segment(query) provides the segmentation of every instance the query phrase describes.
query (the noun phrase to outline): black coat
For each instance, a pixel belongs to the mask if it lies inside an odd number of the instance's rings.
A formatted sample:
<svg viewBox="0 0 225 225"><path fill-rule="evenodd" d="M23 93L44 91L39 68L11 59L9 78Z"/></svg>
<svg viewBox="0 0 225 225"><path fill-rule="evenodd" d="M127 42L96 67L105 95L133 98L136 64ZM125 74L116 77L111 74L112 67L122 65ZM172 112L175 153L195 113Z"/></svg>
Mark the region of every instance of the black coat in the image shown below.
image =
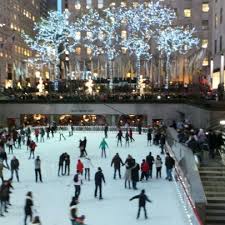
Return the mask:
<svg viewBox="0 0 225 225"><path fill-rule="evenodd" d="M102 184L102 180L105 184L105 179L103 174L102 171L98 171L97 173L96 171L95 178L95 184L97 185L101 185Z"/></svg>
<svg viewBox="0 0 225 225"><path fill-rule="evenodd" d="M0 159L4 160L2 161L7 160L7 153L4 151L3 150L0 154Z"/></svg>
<svg viewBox="0 0 225 225"><path fill-rule="evenodd" d="M27 196L26 199L24 210L25 210L25 214L27 215L31 215L32 213L32 211L33 201L31 197Z"/></svg>
<svg viewBox="0 0 225 225"><path fill-rule="evenodd" d="M121 158L117 155L116 154L112 160L111 165L111 167L114 163L114 168L119 169L122 163L123 166L123 162Z"/></svg>
<svg viewBox="0 0 225 225"><path fill-rule="evenodd" d="M133 168L132 166L131 173L131 180L134 181L138 182L139 180L139 172L140 168L139 164L136 163L134 166Z"/></svg>
<svg viewBox="0 0 225 225"><path fill-rule="evenodd" d="M150 168L152 168L152 166L154 162L154 157L152 155L148 155L146 158L146 160Z"/></svg>
<svg viewBox="0 0 225 225"><path fill-rule="evenodd" d="M168 156L166 156L165 161L165 165L167 169L172 169L174 167L175 163L174 159L172 157Z"/></svg>
<svg viewBox="0 0 225 225"><path fill-rule="evenodd" d="M15 170L19 169L19 163L18 159L12 159L11 162L11 170Z"/></svg>
<svg viewBox="0 0 225 225"><path fill-rule="evenodd" d="M139 207L144 207L146 205L146 201L151 202L145 194L141 193L140 195L137 195L131 198L130 201L132 201L134 199L139 199Z"/></svg>

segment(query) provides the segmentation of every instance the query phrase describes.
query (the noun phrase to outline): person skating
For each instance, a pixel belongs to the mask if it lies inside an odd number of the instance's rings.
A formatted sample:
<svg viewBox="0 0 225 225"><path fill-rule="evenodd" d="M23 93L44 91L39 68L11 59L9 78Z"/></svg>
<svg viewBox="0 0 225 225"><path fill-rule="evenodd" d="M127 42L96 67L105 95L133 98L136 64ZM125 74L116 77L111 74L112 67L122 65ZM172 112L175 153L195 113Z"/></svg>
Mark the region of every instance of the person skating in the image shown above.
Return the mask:
<svg viewBox="0 0 225 225"><path fill-rule="evenodd" d="M74 196L78 199L80 195L81 191L82 180L82 176L79 170L78 169L75 175L74 176L74 180L73 178L75 190L75 194Z"/></svg>
<svg viewBox="0 0 225 225"><path fill-rule="evenodd" d="M47 139L50 139L50 126L47 126L46 129Z"/></svg>
<svg viewBox="0 0 225 225"><path fill-rule="evenodd" d="M59 158L58 169L58 176L60 176L60 171L61 173L62 177L64 175L63 170L63 166L65 157L65 153L62 153Z"/></svg>
<svg viewBox="0 0 225 225"><path fill-rule="evenodd" d="M122 142L123 134L121 129L119 129L119 133L118 131L116 138L117 136L117 148L119 144L119 142L122 148Z"/></svg>
<svg viewBox="0 0 225 225"><path fill-rule="evenodd" d="M13 151L14 141L12 137L10 137L7 142L8 147L8 151L9 155L11 152L13 155Z"/></svg>
<svg viewBox="0 0 225 225"><path fill-rule="evenodd" d="M45 131L43 127L40 129L40 134L41 138L40 136L40 142L44 142Z"/></svg>
<svg viewBox="0 0 225 225"><path fill-rule="evenodd" d="M111 164L112 167L114 164L114 179L116 179L116 174L118 170L120 180L121 178L121 169L120 171L121 165L123 166L124 164L118 153L116 153L116 154L113 158Z"/></svg>
<svg viewBox="0 0 225 225"><path fill-rule="evenodd" d="M28 135L26 143L27 147L27 150L31 149L30 148L31 141L31 137L29 136Z"/></svg>
<svg viewBox="0 0 225 225"><path fill-rule="evenodd" d="M33 215L33 211L32 206L33 208L33 203L32 192L28 192L26 196L24 211L25 211L24 225L28 224L27 223L27 220L29 216L30 218L30 222L32 222Z"/></svg>
<svg viewBox="0 0 225 225"><path fill-rule="evenodd" d="M35 216L32 222L32 225L41 225L41 222L39 216Z"/></svg>
<svg viewBox="0 0 225 225"><path fill-rule="evenodd" d="M77 171L79 171L80 174L83 175L83 172L84 166L81 160L79 159L78 159L76 167Z"/></svg>
<svg viewBox="0 0 225 225"><path fill-rule="evenodd" d="M15 172L18 183L19 181L19 176L18 172L19 168L19 160L14 156L12 160L11 161L11 178L13 181L14 173Z"/></svg>
<svg viewBox="0 0 225 225"><path fill-rule="evenodd" d="M69 213L70 217L70 220L72 225L76 225L76 219L78 218L77 213L77 205L79 202L77 198L78 197L72 197L72 199L70 203Z"/></svg>
<svg viewBox="0 0 225 225"><path fill-rule="evenodd" d="M158 154L155 161L156 171L156 178L161 178L161 173L162 165L162 163L163 165L162 160L161 158Z"/></svg>
<svg viewBox="0 0 225 225"><path fill-rule="evenodd" d="M126 167L125 172L124 178L125 180L125 188L127 188L127 182L128 184L129 189L131 188L130 184L131 180L131 169L133 165L133 159L131 155L128 155L128 156L125 162L125 169Z"/></svg>
<svg viewBox="0 0 225 225"><path fill-rule="evenodd" d="M127 131L125 135L125 147L129 147L130 141L130 139L128 131Z"/></svg>
<svg viewBox="0 0 225 225"><path fill-rule="evenodd" d="M165 134L162 133L160 136L160 142L161 154L164 154L164 148L166 140L166 138Z"/></svg>
<svg viewBox="0 0 225 225"><path fill-rule="evenodd" d="M153 201L149 200L149 199L145 193L145 190L143 189L140 194L135 196L130 199L130 201L134 200L135 199L139 199L138 211L137 215L137 219L139 219L140 215L140 212L142 208L143 208L145 216L145 219L149 218L147 216L146 206L146 202L150 202L150 203Z"/></svg>
<svg viewBox="0 0 225 225"><path fill-rule="evenodd" d="M35 160L35 178L36 182L38 182L38 178L41 183L42 181L41 166L41 161L39 156L37 156L37 158Z"/></svg>
<svg viewBox="0 0 225 225"><path fill-rule="evenodd" d="M83 144L85 156L87 156L87 150L86 152L87 143L87 139L88 138L84 137Z"/></svg>
<svg viewBox="0 0 225 225"><path fill-rule="evenodd" d="M5 152L4 148L0 148L0 161L1 159L4 163L4 160L7 167L8 168L9 168L8 161L8 159L6 151Z"/></svg>
<svg viewBox="0 0 225 225"><path fill-rule="evenodd" d="M99 188L99 198L100 200L103 199L102 196L102 182L106 183L105 182L104 173L103 175L101 167L98 167L98 170L95 174L95 197L97 197L97 193Z"/></svg>
<svg viewBox="0 0 225 225"><path fill-rule="evenodd" d="M66 175L66 173L69 177L70 173L70 155L66 153L65 154L64 160L65 162L64 174Z"/></svg>
<svg viewBox="0 0 225 225"><path fill-rule="evenodd" d="M8 167L4 165L3 161L4 160L0 159L0 177L2 181L3 184L4 180L3 171L4 168L8 169Z"/></svg>
<svg viewBox="0 0 225 225"><path fill-rule="evenodd" d="M108 136L108 124L105 124L104 130L105 138L109 137Z"/></svg>
<svg viewBox="0 0 225 225"><path fill-rule="evenodd" d="M146 158L146 162L148 163L149 167L149 177L153 178L152 177L152 173L154 161L154 157L153 157L151 152L149 152L149 154Z"/></svg>
<svg viewBox="0 0 225 225"><path fill-rule="evenodd" d="M59 141L61 141L61 137L65 138L63 139L66 140L65 136L64 136L62 128L59 129L59 133L60 137L59 135Z"/></svg>
<svg viewBox="0 0 225 225"><path fill-rule="evenodd" d="M140 167L138 163L136 163L135 159L132 159L132 163L131 174L132 185L134 190L137 190L137 183L139 180L139 173Z"/></svg>
<svg viewBox="0 0 225 225"><path fill-rule="evenodd" d="M70 138L73 134L73 130L72 125L68 124L67 128L68 130L69 136Z"/></svg>
<svg viewBox="0 0 225 225"><path fill-rule="evenodd" d="M104 156L106 159L106 148L109 148L107 143L104 137L100 144L99 148L101 149L101 155L102 159Z"/></svg>
<svg viewBox="0 0 225 225"><path fill-rule="evenodd" d="M30 143L30 154L29 158L30 160L32 155L34 160L35 156L34 153L37 146L35 142L32 140Z"/></svg>
<svg viewBox="0 0 225 225"><path fill-rule="evenodd" d="M166 154L165 163L167 176L166 177L167 180L171 181L173 180L172 176L172 172L173 168L175 165L175 161L169 154L169 153Z"/></svg>
<svg viewBox="0 0 225 225"><path fill-rule="evenodd" d="M21 134L18 134L17 141L18 146L17 147L18 149L22 149L21 148L22 137Z"/></svg>
<svg viewBox="0 0 225 225"><path fill-rule="evenodd" d="M135 141L133 137L133 133L132 128L129 128L129 134L130 142L131 142Z"/></svg>
<svg viewBox="0 0 225 225"><path fill-rule="evenodd" d="M152 145L151 141L152 143L152 131L149 127L147 134L147 146L150 145L151 146Z"/></svg>
<svg viewBox="0 0 225 225"><path fill-rule="evenodd" d="M85 156L82 160L84 165L85 172L85 176L84 176L86 181L87 178L89 182L90 180L90 167L92 166L93 168L93 165L90 158L86 157Z"/></svg>
<svg viewBox="0 0 225 225"><path fill-rule="evenodd" d="M141 176L140 181L141 181L145 178L147 182L149 175L149 166L145 159L142 160L141 169Z"/></svg>
<svg viewBox="0 0 225 225"><path fill-rule="evenodd" d="M34 132L36 140L37 143L39 140L39 135L40 133L39 128L35 128Z"/></svg>

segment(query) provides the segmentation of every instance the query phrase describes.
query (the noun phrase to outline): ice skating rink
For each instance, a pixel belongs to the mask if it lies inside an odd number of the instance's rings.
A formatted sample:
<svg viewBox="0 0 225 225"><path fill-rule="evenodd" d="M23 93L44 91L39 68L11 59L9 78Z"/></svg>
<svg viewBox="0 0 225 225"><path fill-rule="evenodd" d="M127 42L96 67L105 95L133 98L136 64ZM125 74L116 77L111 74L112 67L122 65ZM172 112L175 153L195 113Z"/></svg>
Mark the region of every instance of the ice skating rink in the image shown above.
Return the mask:
<svg viewBox="0 0 225 225"><path fill-rule="evenodd" d="M124 162L129 153L140 163L146 156L151 151L154 157L161 152L158 146L147 146L146 138L146 134L139 135L135 133L133 134L135 142L131 144L129 148L121 147L116 146L116 132L109 133L107 140L109 147L107 150L107 159L102 159L100 153L99 144L103 137L103 132L80 131L74 133L73 137L68 137L68 132L65 132L66 140L59 141L59 134L55 133L55 138L49 140L45 140L45 143L38 143L35 154L40 156L42 163L42 171L43 183L35 183L34 164L34 160L28 160L29 154L24 145L21 150L15 148L14 153L20 161L20 168L19 172L20 178L20 183L13 182L14 189L11 198L12 206L8 209L9 213L0 219L0 225L24 225L24 212L25 196L28 191L32 191L33 195L36 214L40 215L42 225L70 225L69 214L69 204L74 193L73 178L76 168L76 163L79 156L79 140L86 136L87 138L87 152L94 166L91 170L91 182L85 181L81 188L80 203L78 206L78 215L86 215L86 225L134 225L138 224L149 225L189 225L188 220L177 193L175 182L169 182L165 180L165 166L162 170L162 179L155 179L155 165L153 171L153 179L147 182L140 182L137 184L138 190L124 189L124 179L113 179L113 175L114 169L110 166L112 157L118 152ZM153 202L147 204L148 220L145 220L142 212L139 220L136 219L138 200L129 201L130 198L139 193L144 188L146 193ZM99 166L101 166L107 183L103 187L103 200L94 199L94 174ZM59 155L64 152L70 153L71 161L71 172L70 176L57 177ZM4 169L4 174L5 178L9 178L10 172ZM125 168L122 166L122 177L124 174ZM10 161L13 155L8 155Z"/></svg>

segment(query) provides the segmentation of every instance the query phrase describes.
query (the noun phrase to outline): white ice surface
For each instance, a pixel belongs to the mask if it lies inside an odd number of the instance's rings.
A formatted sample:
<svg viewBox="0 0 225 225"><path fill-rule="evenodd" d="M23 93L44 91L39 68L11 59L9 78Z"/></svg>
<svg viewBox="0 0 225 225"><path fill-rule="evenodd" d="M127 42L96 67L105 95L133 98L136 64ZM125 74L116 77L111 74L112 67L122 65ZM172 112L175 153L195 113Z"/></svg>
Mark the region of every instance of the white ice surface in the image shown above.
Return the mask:
<svg viewBox="0 0 225 225"><path fill-rule="evenodd" d="M100 156L99 144L103 136L103 132L81 132L75 132L72 137L68 137L68 133L65 131L66 140L59 142L59 134L55 134L55 138L48 140L44 143L39 143L35 153L40 156L42 163L42 169L43 183L35 183L34 168L34 160L28 160L29 153L24 145L21 150L15 149L14 153L18 158L20 162L20 168L19 172L20 178L20 184L14 180L13 185L15 189L11 196L11 201L12 205L9 209L9 213L4 217L0 219L0 225L23 225L25 196L28 191L32 191L34 199L35 208L42 221L42 225L70 225L68 207L74 193L73 178L79 153L78 144L80 138L87 137L87 151L95 167L91 169L91 181L83 183L81 191L78 215L86 214L86 224L91 225L132 225L141 224L145 225L149 224L156 225L189 225L187 221L187 217L179 200L174 182L169 182L165 180L165 168L163 167L162 179L155 179L155 166L153 172L154 178L147 182L139 182L137 191L126 189L124 187L124 180L113 180L113 168L110 166L112 158L117 151L124 161L129 153L139 162L151 151L155 157L160 151L158 146L147 147L146 140L146 134L139 135L134 133L135 142L131 144L129 148L116 147L116 133L109 133L107 155L107 159L102 159ZM138 201L136 199L129 203L129 198L140 193L141 188L145 189L147 194L153 203L147 205L147 210L149 219L145 220L142 212L139 220L136 219ZM94 199L94 186L93 177L98 166L101 166L106 179L106 185L103 186L103 200ZM58 163L59 155L63 152L68 152L71 157L71 176L57 177ZM8 170L4 169L5 179L11 175ZM13 156L9 155L9 162ZM122 176L124 173L124 168L122 168Z"/></svg>

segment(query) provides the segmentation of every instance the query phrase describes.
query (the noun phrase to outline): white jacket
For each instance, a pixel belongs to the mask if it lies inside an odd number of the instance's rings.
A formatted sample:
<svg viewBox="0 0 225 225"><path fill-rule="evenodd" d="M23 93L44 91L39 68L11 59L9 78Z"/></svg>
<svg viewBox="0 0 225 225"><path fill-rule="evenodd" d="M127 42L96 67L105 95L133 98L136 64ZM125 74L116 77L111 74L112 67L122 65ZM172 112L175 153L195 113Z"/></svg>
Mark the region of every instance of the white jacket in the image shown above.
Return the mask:
<svg viewBox="0 0 225 225"><path fill-rule="evenodd" d="M82 160L84 167L85 168L89 168L89 170L92 165L91 160L88 158L83 158Z"/></svg>

